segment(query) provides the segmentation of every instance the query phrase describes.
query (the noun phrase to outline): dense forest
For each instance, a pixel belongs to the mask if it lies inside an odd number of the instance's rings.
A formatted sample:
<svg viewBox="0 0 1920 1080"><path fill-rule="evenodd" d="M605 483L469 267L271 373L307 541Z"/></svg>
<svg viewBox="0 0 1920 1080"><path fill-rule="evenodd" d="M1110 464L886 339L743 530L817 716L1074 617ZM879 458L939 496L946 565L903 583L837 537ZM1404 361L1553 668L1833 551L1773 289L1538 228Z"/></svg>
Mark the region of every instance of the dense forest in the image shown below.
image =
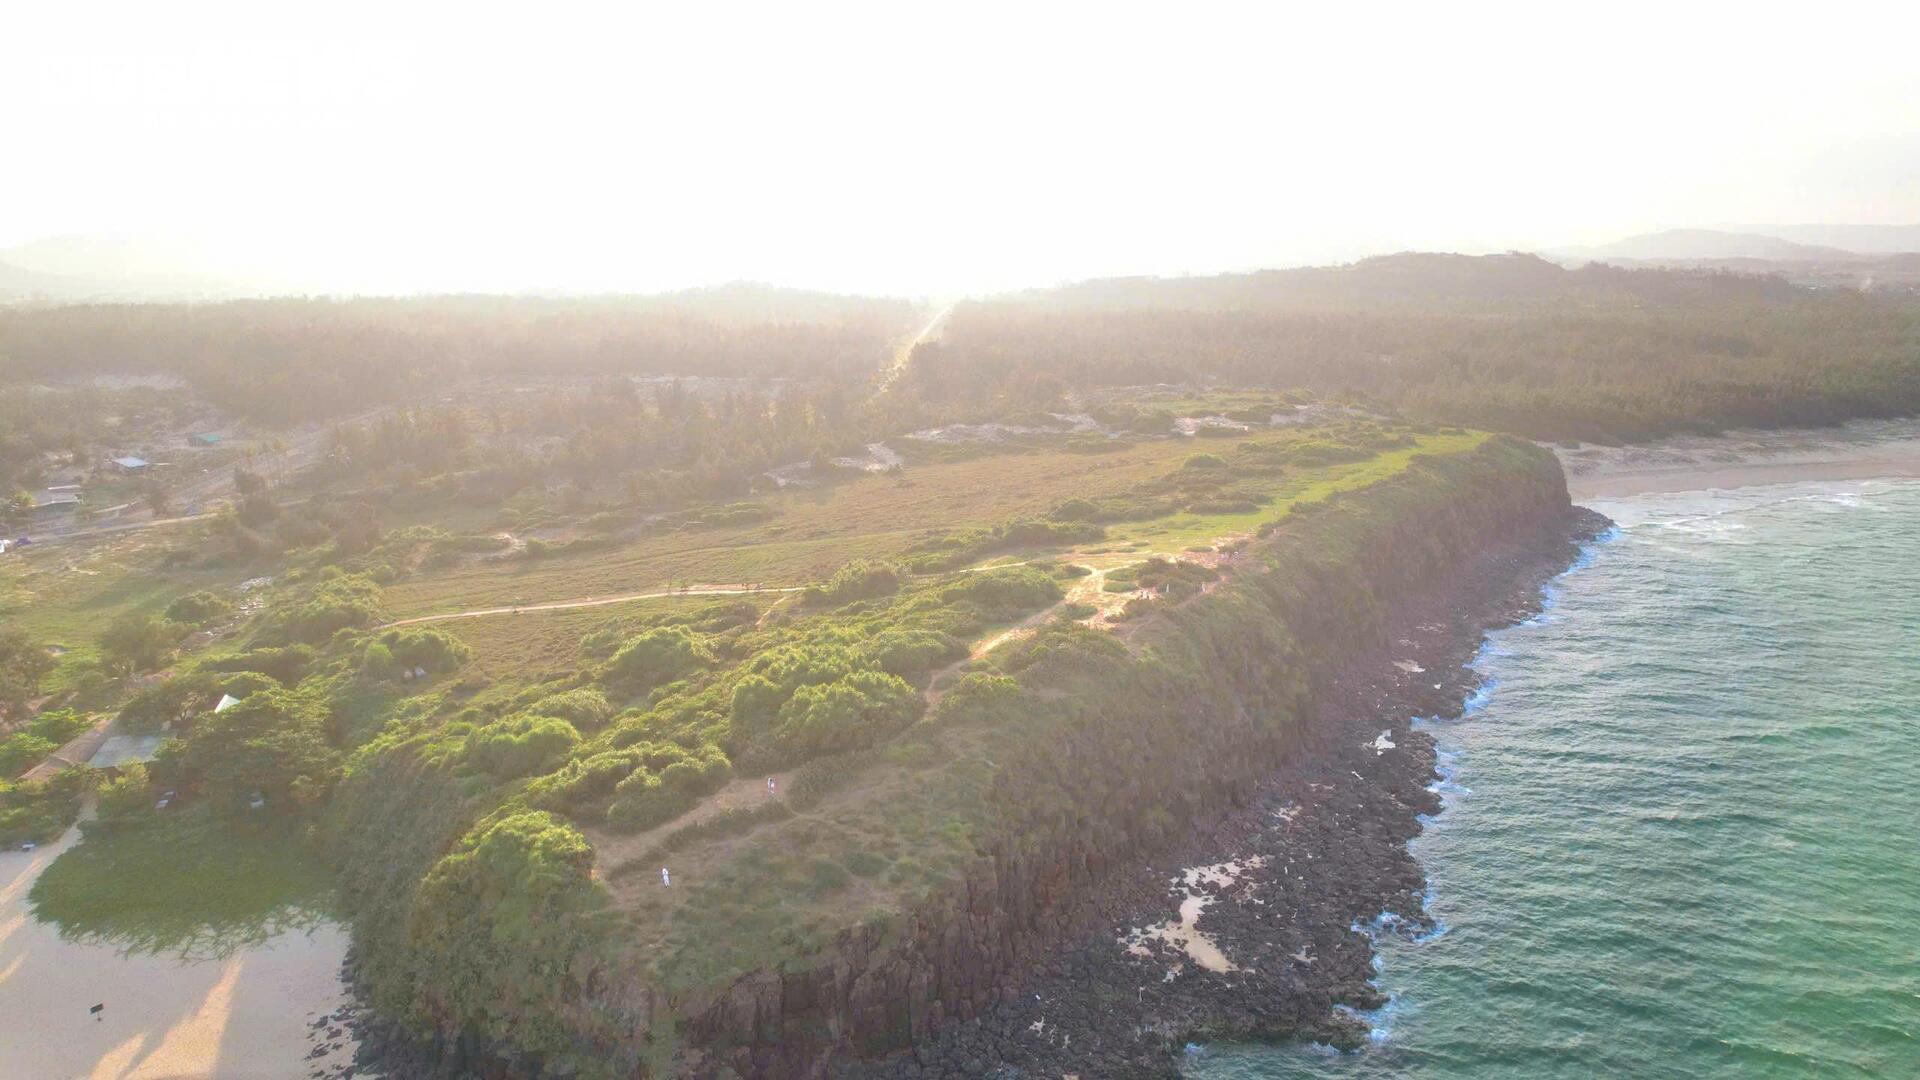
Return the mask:
<svg viewBox="0 0 1920 1080"><path fill-rule="evenodd" d="M863 382L881 366L893 341L913 323L915 308L908 301L849 298L742 286L652 297L533 298L474 296L334 300L289 298L194 305L113 304L0 310L0 383L151 373L180 377L224 412L274 426L320 420L425 398L450 385L488 377L625 375L775 378L798 381Z"/></svg>
<svg viewBox="0 0 1920 1080"><path fill-rule="evenodd" d="M539 298L286 299L191 305L103 305L0 311L0 385L59 384L63 391L0 394L0 484L10 491L42 483L47 452L96 463L136 429L179 426L203 402L265 434L296 424L325 423L328 475L355 486L408 487L432 479L438 492L495 502L532 487L555 493L576 510L671 507L693 497L745 497L770 469L858 454L861 444L942 423L1093 410L1105 389L1158 383L1303 391L1417 419L1505 431L1539 439L1615 442L1739 426L1815 425L1920 411L1920 300L1797 286L1770 276L1589 266L1572 271L1528 255L1480 257L1407 254L1333 267L1192 278L1107 280L963 303L879 398L876 377L925 313L910 303L737 286L653 297ZM188 384L176 391L85 381L89 376L165 375Z"/></svg>
<svg viewBox="0 0 1920 1080"><path fill-rule="evenodd" d="M150 433L242 423L256 445L293 426L324 423L329 473L360 483L407 484L421 477L457 475L459 489L494 501L534 483L587 483L602 497L673 500L679 492L744 493L758 471L855 449L873 422L853 409L920 316L913 304L734 285L662 296L553 299L474 297L333 300L287 299L192 305L89 305L0 311L0 496L47 482L49 458L88 467L151 442Z"/></svg>
<svg viewBox="0 0 1920 1080"><path fill-rule="evenodd" d="M961 411L1039 406L1065 392L1155 382L1298 388L1368 400L1425 419L1493 428L1537 438L1616 441L1735 426L1820 425L1860 416L1906 415L1920 409L1920 304L1909 298L1796 287L1776 278L1590 266L1572 271L1530 256L1400 255L1367 260L1345 267L1198 278L1108 280L959 306L940 341L919 347L900 385L901 393Z"/></svg>

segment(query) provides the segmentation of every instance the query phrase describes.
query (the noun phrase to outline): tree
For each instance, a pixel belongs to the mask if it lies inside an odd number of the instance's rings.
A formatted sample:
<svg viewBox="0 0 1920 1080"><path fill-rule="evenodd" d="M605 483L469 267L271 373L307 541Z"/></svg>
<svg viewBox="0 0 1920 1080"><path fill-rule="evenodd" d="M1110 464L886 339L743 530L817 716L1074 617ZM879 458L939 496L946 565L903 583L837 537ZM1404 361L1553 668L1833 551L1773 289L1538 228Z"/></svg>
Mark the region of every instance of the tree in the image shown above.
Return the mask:
<svg viewBox="0 0 1920 1080"><path fill-rule="evenodd" d="M556 1019L563 1011L578 1008L586 966L575 961L594 954L600 922L592 917L605 906L605 890L593 878L593 849L579 829L549 812L521 811L481 822L422 880L407 923L408 945L432 968L421 986L436 1011L466 1025L479 1025L510 1015L534 1036L550 1040L541 1050L577 1050L578 1043Z"/></svg>
<svg viewBox="0 0 1920 1080"><path fill-rule="evenodd" d="M234 484L239 497L236 514L241 523L251 528L258 528L270 522L278 516L279 511L268 493L268 483L262 475L241 467L235 467L233 475Z"/></svg>
<svg viewBox="0 0 1920 1080"><path fill-rule="evenodd" d="M172 515L173 509L170 496L165 487L156 480L148 480L143 491L143 498L154 518L164 518Z"/></svg>
<svg viewBox="0 0 1920 1080"><path fill-rule="evenodd" d="M111 670L127 673L153 669L163 664L180 638L183 628L167 620L143 613L127 613L115 619L99 637L103 664Z"/></svg>
<svg viewBox="0 0 1920 1080"><path fill-rule="evenodd" d="M326 739L327 707L311 696L275 688L258 690L224 711L201 715L190 732L179 761L184 774L199 782L216 805L233 810L245 805L252 793L261 792L276 807L311 807L324 799L339 774L339 755Z"/></svg>
<svg viewBox="0 0 1920 1080"><path fill-rule="evenodd" d="M28 638L24 632L16 627L0 627L0 708L10 717L19 715L38 692L41 678L54 667L54 660L44 647Z"/></svg>
<svg viewBox="0 0 1920 1080"><path fill-rule="evenodd" d="M122 767L118 776L101 787L98 792L98 815L104 821L122 821L132 818L152 805L153 799L148 772L143 764L136 762Z"/></svg>
<svg viewBox="0 0 1920 1080"><path fill-rule="evenodd" d="M33 496L25 490L16 489L0 506L0 514L9 524L17 524L25 522L30 518L36 504Z"/></svg>
<svg viewBox="0 0 1920 1080"><path fill-rule="evenodd" d="M233 471L233 480L236 491L243 498L265 495L268 489L267 481L262 475L237 465Z"/></svg>

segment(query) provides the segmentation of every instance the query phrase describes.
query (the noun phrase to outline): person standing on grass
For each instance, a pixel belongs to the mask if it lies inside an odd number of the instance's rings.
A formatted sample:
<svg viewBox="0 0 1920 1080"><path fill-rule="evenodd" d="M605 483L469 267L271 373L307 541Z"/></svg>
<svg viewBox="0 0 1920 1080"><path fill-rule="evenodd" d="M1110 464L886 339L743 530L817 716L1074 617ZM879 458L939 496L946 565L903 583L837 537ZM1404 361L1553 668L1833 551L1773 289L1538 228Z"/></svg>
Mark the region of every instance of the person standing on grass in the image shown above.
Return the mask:
<svg viewBox="0 0 1920 1080"><path fill-rule="evenodd" d="M767 786L767 792L770 797L775 796L776 792L776 782L774 777L770 776L766 780Z"/></svg>
<svg viewBox="0 0 1920 1080"><path fill-rule="evenodd" d="M668 868L663 866L661 869L661 873L663 886L671 886L670 874Z"/></svg>

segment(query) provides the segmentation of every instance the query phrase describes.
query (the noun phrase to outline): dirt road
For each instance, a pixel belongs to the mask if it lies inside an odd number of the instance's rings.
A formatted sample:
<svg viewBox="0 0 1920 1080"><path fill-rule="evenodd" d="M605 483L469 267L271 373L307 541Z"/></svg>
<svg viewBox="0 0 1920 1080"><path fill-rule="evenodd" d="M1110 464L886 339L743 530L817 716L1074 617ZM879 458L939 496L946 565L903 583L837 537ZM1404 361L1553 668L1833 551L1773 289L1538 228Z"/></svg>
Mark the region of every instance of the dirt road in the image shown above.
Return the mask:
<svg viewBox="0 0 1920 1080"><path fill-rule="evenodd" d="M696 596L720 596L793 593L804 591L805 586L761 587L742 586L677 589L539 604L507 606L413 617L382 624L378 629L425 623L503 614L588 608L651 599Z"/></svg>

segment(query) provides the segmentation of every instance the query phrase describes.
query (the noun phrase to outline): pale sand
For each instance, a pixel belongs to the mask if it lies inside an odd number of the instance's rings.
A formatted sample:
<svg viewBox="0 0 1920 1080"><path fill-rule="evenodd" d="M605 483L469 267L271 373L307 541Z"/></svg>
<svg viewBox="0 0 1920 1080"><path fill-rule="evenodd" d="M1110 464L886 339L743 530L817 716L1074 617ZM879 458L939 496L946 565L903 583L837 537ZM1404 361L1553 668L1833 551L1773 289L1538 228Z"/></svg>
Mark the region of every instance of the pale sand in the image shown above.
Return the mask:
<svg viewBox="0 0 1920 1080"><path fill-rule="evenodd" d="M1920 477L1920 424L1913 421L1862 421L1831 429L1796 429L1777 431L1736 431L1720 437L1688 437L1622 448L1585 447L1558 451L1567 473L1570 494L1577 501L1670 492L1730 489L1774 484Z"/></svg>
<svg viewBox="0 0 1920 1080"><path fill-rule="evenodd" d="M219 960L189 963L171 955L122 955L110 946L62 942L54 925L34 920L26 897L39 873L80 837L76 828L58 842L31 853L0 852L0 1078L76 1078L296 1078L351 1059L351 1043L324 1058L308 1060L311 1023L346 1002L339 974L347 943L346 930L334 924L285 932ZM95 1002L106 1006L97 1021L87 1012Z"/></svg>
<svg viewBox="0 0 1920 1080"><path fill-rule="evenodd" d="M1920 445L1904 456L1850 460L1774 462L1688 466L1664 469L1592 474L1569 478L1569 491L1575 501L1671 492L1714 490L1802 482L1912 478L1920 477Z"/></svg>

